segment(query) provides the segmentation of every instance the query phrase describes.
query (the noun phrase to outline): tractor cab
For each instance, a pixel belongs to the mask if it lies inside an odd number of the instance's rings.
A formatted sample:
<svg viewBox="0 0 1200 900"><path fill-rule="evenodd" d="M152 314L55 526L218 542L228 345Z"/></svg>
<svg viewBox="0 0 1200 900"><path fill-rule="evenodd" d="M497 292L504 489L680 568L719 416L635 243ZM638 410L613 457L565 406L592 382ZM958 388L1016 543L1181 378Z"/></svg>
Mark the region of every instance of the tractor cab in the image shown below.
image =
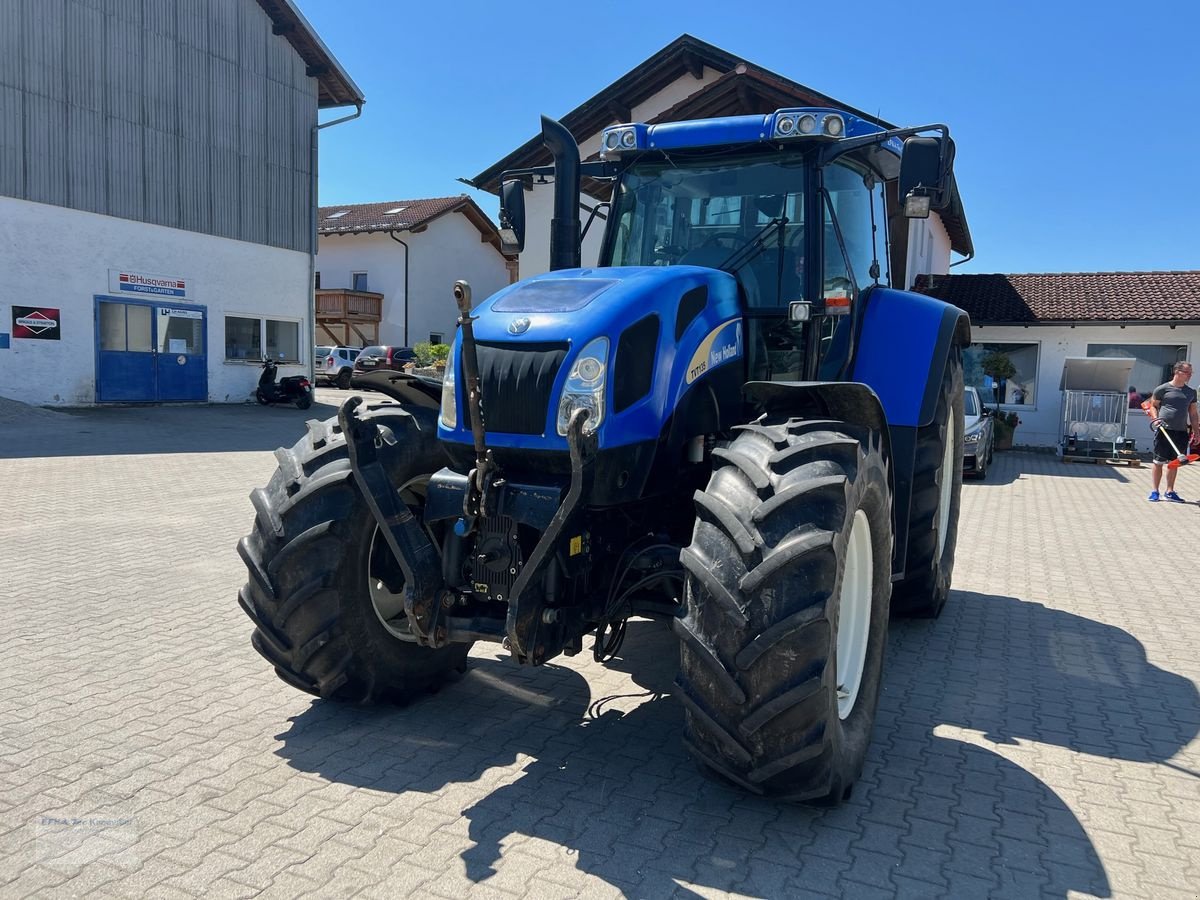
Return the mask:
<svg viewBox="0 0 1200 900"><path fill-rule="evenodd" d="M613 180L611 207L599 259L599 267L702 266L727 272L736 280L746 326L745 376L747 381L842 380L849 376L856 317L863 293L875 285L890 286L893 255L888 223L899 217L902 196L922 200L906 208L918 217L947 203L952 192L950 165L953 151L948 139L910 139L907 171L902 173L903 136L914 129L892 133L859 117L829 108L782 109L772 114L647 125L615 125L602 132L600 162L583 164L586 175ZM505 190L501 224L513 236L513 224L523 224L523 198L518 190Z"/></svg>

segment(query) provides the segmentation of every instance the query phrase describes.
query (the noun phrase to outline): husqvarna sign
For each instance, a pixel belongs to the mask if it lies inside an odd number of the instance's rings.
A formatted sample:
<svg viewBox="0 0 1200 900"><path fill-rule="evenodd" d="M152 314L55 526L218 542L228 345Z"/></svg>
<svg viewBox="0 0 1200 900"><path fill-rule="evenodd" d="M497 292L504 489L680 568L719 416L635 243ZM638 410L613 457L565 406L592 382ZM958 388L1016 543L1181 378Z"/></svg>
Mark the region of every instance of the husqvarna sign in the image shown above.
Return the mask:
<svg viewBox="0 0 1200 900"><path fill-rule="evenodd" d="M187 287L185 279L179 277L135 272L124 270L110 269L110 290L117 294L133 294L185 298L187 293Z"/></svg>

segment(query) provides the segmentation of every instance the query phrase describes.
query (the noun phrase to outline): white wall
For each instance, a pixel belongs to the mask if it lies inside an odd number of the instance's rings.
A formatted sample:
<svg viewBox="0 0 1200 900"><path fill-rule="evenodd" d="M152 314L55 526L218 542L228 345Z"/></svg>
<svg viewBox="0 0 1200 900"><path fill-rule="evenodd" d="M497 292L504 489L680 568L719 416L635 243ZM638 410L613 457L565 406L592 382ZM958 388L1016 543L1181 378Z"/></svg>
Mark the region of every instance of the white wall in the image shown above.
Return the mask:
<svg viewBox="0 0 1200 900"><path fill-rule="evenodd" d="M1140 326L1092 325L1072 327L1063 325L1030 326L985 326L973 325L972 340L978 343L1010 342L1040 344L1035 402L1031 405L1001 406L1017 412L1022 422L1015 435L1017 445L1049 447L1057 446L1061 436L1062 396L1059 386L1065 358L1086 357L1088 344L1106 343L1178 345L1189 346L1189 354L1196 354L1200 345L1200 326ZM1147 450L1151 446L1148 419L1140 410L1129 410L1127 437L1134 438L1138 450Z"/></svg>
<svg viewBox="0 0 1200 900"><path fill-rule="evenodd" d="M927 219L910 219L907 257L906 262L906 288L911 288L919 274L948 274L951 256L951 246L949 236L937 212L931 212Z"/></svg>
<svg viewBox="0 0 1200 900"><path fill-rule="evenodd" d="M398 233L411 252L408 275L411 300L409 311L409 335L404 334L405 300L405 248L385 233L330 235L319 236L316 268L321 274L321 288L350 288L352 272L368 272L368 290L384 294L383 317L379 331L380 343L407 346L429 339L430 332L440 332L449 337L455 331L457 312L452 293L453 282L463 277L470 282L475 300L480 301L510 283L504 258L494 246L481 240L481 232L461 213L451 213L434 220L425 231L417 234ZM326 339L318 331L318 343Z"/></svg>
<svg viewBox="0 0 1200 900"><path fill-rule="evenodd" d="M553 210L553 183L534 185L532 191L526 192L526 235L525 248L519 256L519 275L522 279L549 271L549 231ZM633 108L631 112L631 122L645 122L709 85L720 77L720 73L713 69L705 67L701 79L696 79L688 73ZM593 266L597 264L605 222L597 216L582 245L581 259L583 266ZM581 158L585 159L599 151L602 130L579 141ZM596 205L595 199L582 194L579 201L589 209ZM580 206L581 229L590 214ZM610 124L621 124L614 119Z"/></svg>
<svg viewBox="0 0 1200 900"><path fill-rule="evenodd" d="M0 396L38 405L86 405L96 402L94 296L115 296L109 285L110 268L181 277L187 282L187 298L160 298L174 306L202 305L207 308L208 393L211 402L242 402L253 394L260 372L256 363L225 362L224 314L266 315L299 322L301 366L280 367L280 376L308 372L309 254L0 196L0 332L12 332L12 305L57 307L61 310L62 340L11 340L11 350L0 349Z"/></svg>

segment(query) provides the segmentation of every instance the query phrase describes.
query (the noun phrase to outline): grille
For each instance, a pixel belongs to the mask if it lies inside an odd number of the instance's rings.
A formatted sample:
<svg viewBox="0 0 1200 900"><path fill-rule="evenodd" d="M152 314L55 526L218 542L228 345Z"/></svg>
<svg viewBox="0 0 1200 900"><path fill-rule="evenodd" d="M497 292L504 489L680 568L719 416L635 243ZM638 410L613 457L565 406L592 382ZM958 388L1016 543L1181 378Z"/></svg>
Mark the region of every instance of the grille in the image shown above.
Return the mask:
<svg viewBox="0 0 1200 900"><path fill-rule="evenodd" d="M547 415L556 375L567 353L568 345L564 343L528 343L512 344L477 342L477 355L479 363L484 421L488 432L516 434L542 434L546 427Z"/></svg>

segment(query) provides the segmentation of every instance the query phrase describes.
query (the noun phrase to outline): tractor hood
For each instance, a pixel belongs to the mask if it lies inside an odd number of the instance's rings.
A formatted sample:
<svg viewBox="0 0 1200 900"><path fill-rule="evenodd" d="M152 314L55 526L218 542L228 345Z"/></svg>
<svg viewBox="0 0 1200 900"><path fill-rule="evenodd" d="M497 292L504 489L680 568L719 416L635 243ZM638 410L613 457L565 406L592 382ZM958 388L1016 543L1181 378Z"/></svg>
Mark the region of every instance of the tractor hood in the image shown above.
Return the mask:
<svg viewBox="0 0 1200 900"><path fill-rule="evenodd" d="M566 439L557 433L557 410L565 382L580 352L598 338L607 338L603 419L598 431L601 448L657 439L683 393L712 368L740 360L743 354L741 320L735 279L725 272L697 266L591 268L556 270L506 287L474 308L474 330L479 352L485 424L491 445L566 451ZM462 388L460 332L454 343L457 419L452 428L441 422L438 431L442 439L470 444L471 438Z"/></svg>

